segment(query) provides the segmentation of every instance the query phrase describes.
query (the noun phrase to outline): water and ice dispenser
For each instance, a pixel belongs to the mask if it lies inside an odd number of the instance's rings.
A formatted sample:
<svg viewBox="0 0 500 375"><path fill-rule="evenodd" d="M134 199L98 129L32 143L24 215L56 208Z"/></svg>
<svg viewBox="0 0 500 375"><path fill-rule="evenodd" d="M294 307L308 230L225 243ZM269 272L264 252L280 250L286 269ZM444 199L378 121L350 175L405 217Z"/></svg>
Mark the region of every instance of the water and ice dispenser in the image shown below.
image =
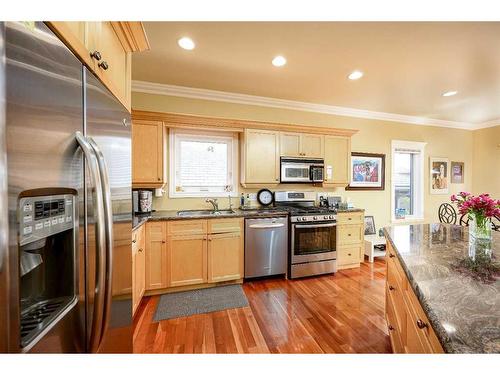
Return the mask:
<svg viewBox="0 0 500 375"><path fill-rule="evenodd" d="M20 194L18 202L19 242L19 255L21 342L21 347L26 347L47 329L54 324L76 303L77 295L77 277L78 273L76 259L78 238L77 192L73 189L59 188L27 190Z"/></svg>

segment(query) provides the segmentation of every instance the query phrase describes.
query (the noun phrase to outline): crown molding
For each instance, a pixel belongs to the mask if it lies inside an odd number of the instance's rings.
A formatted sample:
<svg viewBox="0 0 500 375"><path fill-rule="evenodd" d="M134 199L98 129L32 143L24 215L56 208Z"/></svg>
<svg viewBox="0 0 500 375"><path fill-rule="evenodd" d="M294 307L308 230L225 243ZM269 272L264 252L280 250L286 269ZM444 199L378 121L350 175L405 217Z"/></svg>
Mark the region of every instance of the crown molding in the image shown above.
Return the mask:
<svg viewBox="0 0 500 375"><path fill-rule="evenodd" d="M496 120L492 120L477 124L475 124L472 126L472 130L476 130L493 127L500 126L500 119L494 119Z"/></svg>
<svg viewBox="0 0 500 375"><path fill-rule="evenodd" d="M500 120L489 121L484 123L478 124L443 120L414 116L373 111L352 108L305 102L273 98L221 91L165 84L134 80L132 83L132 91L134 92L208 100L240 104L260 106L329 114L341 116L396 122L425 126L432 126L472 130L495 126L500 124Z"/></svg>

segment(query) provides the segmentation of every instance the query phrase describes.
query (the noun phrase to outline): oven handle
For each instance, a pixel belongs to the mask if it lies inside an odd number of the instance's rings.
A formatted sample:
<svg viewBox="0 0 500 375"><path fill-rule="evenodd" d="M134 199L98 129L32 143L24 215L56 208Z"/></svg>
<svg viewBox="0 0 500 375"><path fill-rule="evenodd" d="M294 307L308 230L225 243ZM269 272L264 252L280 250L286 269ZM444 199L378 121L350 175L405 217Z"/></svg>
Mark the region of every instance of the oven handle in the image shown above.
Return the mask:
<svg viewBox="0 0 500 375"><path fill-rule="evenodd" d="M299 225L295 224L294 227L298 229L313 228L333 227L337 225L336 223L330 223L328 224L319 224L303 225Z"/></svg>

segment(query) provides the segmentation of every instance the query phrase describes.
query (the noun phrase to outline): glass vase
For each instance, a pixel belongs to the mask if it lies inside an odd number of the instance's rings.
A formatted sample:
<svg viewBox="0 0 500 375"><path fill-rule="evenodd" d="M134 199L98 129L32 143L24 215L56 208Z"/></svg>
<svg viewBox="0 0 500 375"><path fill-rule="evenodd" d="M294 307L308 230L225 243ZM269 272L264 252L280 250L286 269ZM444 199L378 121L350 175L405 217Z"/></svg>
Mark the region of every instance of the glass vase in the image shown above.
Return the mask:
<svg viewBox="0 0 500 375"><path fill-rule="evenodd" d="M492 235L491 232L491 224L489 219L484 217L479 217L476 215L471 214L469 220L469 235L472 239L481 240L491 240Z"/></svg>

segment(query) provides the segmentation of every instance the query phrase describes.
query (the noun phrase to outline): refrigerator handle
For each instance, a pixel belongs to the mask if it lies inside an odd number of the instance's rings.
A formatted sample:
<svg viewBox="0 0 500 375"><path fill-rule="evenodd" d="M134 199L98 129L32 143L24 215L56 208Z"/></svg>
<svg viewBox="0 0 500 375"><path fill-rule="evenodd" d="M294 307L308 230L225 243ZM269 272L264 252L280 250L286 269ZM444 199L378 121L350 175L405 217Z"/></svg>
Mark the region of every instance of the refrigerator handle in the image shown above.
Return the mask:
<svg viewBox="0 0 500 375"><path fill-rule="evenodd" d="M87 138L94 151L97 158L102 187L102 192L104 205L106 241L106 253L105 291L103 321L102 320L101 341L104 336L104 333L107 329L110 317L112 299L113 255L113 214L111 200L111 193L109 181L109 177L107 165L104 156L94 139L88 136Z"/></svg>
<svg viewBox="0 0 500 375"><path fill-rule="evenodd" d="M96 228L96 276L94 300L94 308L91 329L89 351L96 352L100 344L102 333L102 324L104 312L105 294L105 269L106 255L104 249L106 243L105 214L101 176L99 172L99 167L98 160L93 148L81 132L75 132L75 137L82 150L88 165L92 181L95 187L93 190L95 195L94 203L95 207L94 211Z"/></svg>

